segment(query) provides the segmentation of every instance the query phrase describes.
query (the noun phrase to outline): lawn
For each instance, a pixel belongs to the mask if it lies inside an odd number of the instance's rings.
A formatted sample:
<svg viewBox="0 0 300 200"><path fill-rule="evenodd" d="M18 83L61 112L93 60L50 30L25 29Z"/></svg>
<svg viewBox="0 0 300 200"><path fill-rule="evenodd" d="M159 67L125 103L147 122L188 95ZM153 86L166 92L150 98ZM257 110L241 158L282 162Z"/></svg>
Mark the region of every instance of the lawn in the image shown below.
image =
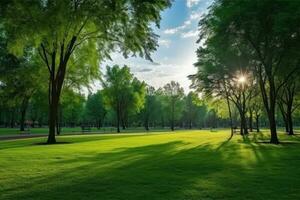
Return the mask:
<svg viewBox="0 0 300 200"><path fill-rule="evenodd" d="M25 132L26 133L22 133L19 128L0 128L0 137L2 136L21 135L27 135L28 133L33 135L36 134L48 134L49 130L48 127L43 127L41 128L37 127L35 128L27 128ZM114 127L103 127L100 129L95 128L97 127L92 127L90 133L114 133L118 130ZM81 127L62 127L61 130L61 134L73 134L82 133L82 131ZM144 127L137 127L135 128L130 128L125 130L121 130L121 132L129 133L136 132L147 132ZM163 128L157 128L153 129L152 127L152 131L159 132L169 130L169 128L161 129Z"/></svg>
<svg viewBox="0 0 300 200"><path fill-rule="evenodd" d="M121 134L99 135L62 136L57 139L62 144L50 145L38 144L46 139L39 138L0 142L0 199L20 199L24 200L40 199L64 199L81 200L90 199L113 200L117 199L132 200L142 199L147 200L160 200L239 199L300 199L300 135L290 137L281 134L280 139L285 142L277 146L263 143L269 139L265 133L253 134L245 139L236 134L231 141L227 140L230 131L218 131L212 132L204 131L183 131L147 134Z"/></svg>

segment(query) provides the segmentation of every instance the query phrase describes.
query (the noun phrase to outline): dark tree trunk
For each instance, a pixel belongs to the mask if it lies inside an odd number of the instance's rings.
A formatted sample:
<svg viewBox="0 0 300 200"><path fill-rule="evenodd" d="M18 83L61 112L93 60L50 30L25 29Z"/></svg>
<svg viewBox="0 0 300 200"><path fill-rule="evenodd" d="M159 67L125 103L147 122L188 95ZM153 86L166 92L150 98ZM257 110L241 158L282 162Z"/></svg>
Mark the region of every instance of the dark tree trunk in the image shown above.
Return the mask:
<svg viewBox="0 0 300 200"><path fill-rule="evenodd" d="M122 125L122 129L125 130L126 128L126 126L124 118L122 117L121 121Z"/></svg>
<svg viewBox="0 0 300 200"><path fill-rule="evenodd" d="M61 126L62 112L61 106L62 105L58 104L57 116L56 121L56 131L57 135L60 135L61 131Z"/></svg>
<svg viewBox="0 0 300 200"><path fill-rule="evenodd" d="M294 135L293 124L293 122L292 113L289 109L287 113L287 118L289 130L288 131L288 135Z"/></svg>
<svg viewBox="0 0 300 200"><path fill-rule="evenodd" d="M250 132L253 132L253 114L252 110L250 110L249 115L249 128Z"/></svg>
<svg viewBox="0 0 300 200"><path fill-rule="evenodd" d="M275 144L279 144L279 141L277 135L276 123L275 114L274 110L273 109L269 112L271 113L268 115L270 127L271 135L270 143Z"/></svg>
<svg viewBox="0 0 300 200"><path fill-rule="evenodd" d="M146 131L149 131L149 121L148 116L146 116L144 122L144 126Z"/></svg>
<svg viewBox="0 0 300 200"><path fill-rule="evenodd" d="M10 127L13 128L14 128L15 120L14 115L15 117L15 111L13 108L10 114L11 115L10 120Z"/></svg>
<svg viewBox="0 0 300 200"><path fill-rule="evenodd" d="M288 133L289 133L289 124L286 118L283 118L284 123L285 127L285 132Z"/></svg>
<svg viewBox="0 0 300 200"><path fill-rule="evenodd" d="M246 120L247 122L246 118L245 113L242 108L238 108L240 116L240 133L241 135L245 135L248 134L247 124Z"/></svg>
<svg viewBox="0 0 300 200"><path fill-rule="evenodd" d="M38 121L38 125L40 129L42 126L42 119L41 117Z"/></svg>
<svg viewBox="0 0 300 200"><path fill-rule="evenodd" d="M53 93L51 97L52 101L51 104L49 106L49 133L47 142L48 144L52 144L56 143L55 133L56 131L56 127L57 111L57 106L58 104L56 102L56 93L54 96Z"/></svg>
<svg viewBox="0 0 300 200"><path fill-rule="evenodd" d="M282 117L285 127L285 132L288 133L289 133L289 125L287 117L287 113L284 108L284 103L282 101L278 101L278 106L280 110Z"/></svg>
<svg viewBox="0 0 300 200"><path fill-rule="evenodd" d="M22 109L21 114L20 127L20 131L25 131L25 123L26 109Z"/></svg>
<svg viewBox="0 0 300 200"><path fill-rule="evenodd" d="M25 123L26 113L28 105L29 97L24 97L24 98L21 105L21 114L20 127L20 131L25 131Z"/></svg>
<svg viewBox="0 0 300 200"><path fill-rule="evenodd" d="M260 132L259 125L259 115L256 115L256 131L259 132Z"/></svg>
<svg viewBox="0 0 300 200"><path fill-rule="evenodd" d="M100 119L99 118L97 128L98 130L101 129L102 125L102 120Z"/></svg>
<svg viewBox="0 0 300 200"><path fill-rule="evenodd" d="M192 120L190 118L189 123L189 129L192 129Z"/></svg>
<svg viewBox="0 0 300 200"><path fill-rule="evenodd" d="M118 101L117 110L117 132L120 133L120 106Z"/></svg>
<svg viewBox="0 0 300 200"><path fill-rule="evenodd" d="M47 50L45 45L41 42L41 48L43 52L39 51L41 57L47 66L49 73L49 86L48 90L49 102L49 133L47 143L52 144L56 143L55 135L56 129L56 125L58 109L59 101L64 80L68 61L74 49L74 47L77 37L73 36L71 40L65 45L64 40L61 44L54 43L51 50ZM56 61L59 60L58 66Z"/></svg>
<svg viewBox="0 0 300 200"><path fill-rule="evenodd" d="M269 70L272 69L272 66L265 66L266 72L267 77L269 85L269 89L267 91L265 81L263 77L263 72L262 67L260 64L258 67L259 83L261 91L263 102L267 113L270 129L271 136L270 143L275 144L279 144L279 141L277 136L276 123L275 115L276 103L276 91L274 78L272 73L273 72ZM269 95L266 95L268 91Z"/></svg>
<svg viewBox="0 0 300 200"><path fill-rule="evenodd" d="M230 130L231 134L230 135L230 140L233 136L233 125L232 116L230 104L229 98L229 94L226 86L226 83L224 82L226 97L227 106L229 115L230 123Z"/></svg>

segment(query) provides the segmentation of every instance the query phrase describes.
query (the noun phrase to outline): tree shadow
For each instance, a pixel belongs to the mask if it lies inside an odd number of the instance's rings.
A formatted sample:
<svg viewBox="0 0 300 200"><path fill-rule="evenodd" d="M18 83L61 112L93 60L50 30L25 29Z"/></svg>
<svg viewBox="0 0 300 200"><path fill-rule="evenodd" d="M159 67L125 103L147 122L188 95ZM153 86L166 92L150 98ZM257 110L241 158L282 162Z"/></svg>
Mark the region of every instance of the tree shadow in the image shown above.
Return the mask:
<svg viewBox="0 0 300 200"><path fill-rule="evenodd" d="M111 200L118 199L147 199L151 200L172 199L251 199L267 197L271 199L283 199L289 194L294 194L292 185L297 188L300 172L287 172L286 169L295 169L300 165L299 160L289 160L288 164L280 161L294 158L284 149L279 149L274 146L254 143L250 137L246 137L239 142L227 140L216 145L206 143L198 145L179 140L158 144L125 148L116 148L108 152L95 153L91 155L78 155L74 157L48 161L49 167L60 167L58 170L27 179L23 177L23 181L11 188L3 187L2 191L5 195L1 199L70 199L74 200L97 199L107 199ZM285 177L292 175L296 178L286 184ZM288 168L289 164L293 164L292 168ZM300 193L296 193L295 197L299 197ZM280 193L275 192L271 193L271 189ZM292 152L297 150L293 147Z"/></svg>

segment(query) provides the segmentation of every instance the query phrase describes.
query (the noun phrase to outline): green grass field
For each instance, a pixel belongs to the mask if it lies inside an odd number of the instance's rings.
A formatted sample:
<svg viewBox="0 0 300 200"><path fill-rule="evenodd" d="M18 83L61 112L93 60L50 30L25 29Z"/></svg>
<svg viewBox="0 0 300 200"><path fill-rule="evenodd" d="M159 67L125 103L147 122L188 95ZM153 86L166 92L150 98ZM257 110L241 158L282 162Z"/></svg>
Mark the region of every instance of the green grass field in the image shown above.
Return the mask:
<svg viewBox="0 0 300 200"><path fill-rule="evenodd" d="M25 131L25 133L22 133L19 128L0 128L0 137L3 136L20 135L24 135L28 133L33 135L38 134L48 134L49 130L47 127L40 128L36 127L38 128L30 128ZM104 127L100 129L93 127L92 126L90 134L91 133L116 133L117 131L118 130L114 127ZM61 132L61 134L71 134L82 133L82 131L81 127L76 127L72 128L68 127L62 127ZM139 127L135 128L129 128L125 130L121 130L121 132L126 133L130 133L135 132L139 133L140 132L147 132L144 127ZM152 128L151 131L160 132L165 131L170 129L167 126L165 129L159 128Z"/></svg>
<svg viewBox="0 0 300 200"><path fill-rule="evenodd" d="M160 200L239 199L300 199L300 135L290 137L281 134L280 138L283 143L279 145L271 145L263 142L268 140L268 135L264 133L253 134L246 139L236 134L231 141L227 141L229 131L212 132L208 131L178 131L174 133L169 132L152 134L126 134L67 136L60 136L57 141L65 143L53 145L46 145L40 144L46 138L39 138L0 142L0 199L20 199L24 200L45 199L83 200L88 199L114 200L118 199L131 200L141 199L146 200Z"/></svg>

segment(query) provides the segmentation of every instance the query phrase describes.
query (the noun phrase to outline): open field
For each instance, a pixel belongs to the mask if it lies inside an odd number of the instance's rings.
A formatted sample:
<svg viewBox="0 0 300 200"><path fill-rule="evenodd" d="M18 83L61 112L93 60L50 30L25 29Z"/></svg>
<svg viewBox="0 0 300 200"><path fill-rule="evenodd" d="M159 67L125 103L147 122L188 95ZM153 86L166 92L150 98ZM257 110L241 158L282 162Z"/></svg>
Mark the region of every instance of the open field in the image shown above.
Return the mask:
<svg viewBox="0 0 300 200"><path fill-rule="evenodd" d="M281 134L280 138L283 143L279 145L274 145L262 143L269 140L269 135L263 133L253 134L246 139L236 134L231 141L227 141L229 131L212 132L208 131L178 131L174 133L138 134L93 135L77 136L62 136L57 139L62 144L50 145L38 144L46 140L43 138L39 138L0 142L0 199L73 199L100 199L104 200L109 199L147 199L151 200L156 199L242 199L300 199L300 135L289 137Z"/></svg>

